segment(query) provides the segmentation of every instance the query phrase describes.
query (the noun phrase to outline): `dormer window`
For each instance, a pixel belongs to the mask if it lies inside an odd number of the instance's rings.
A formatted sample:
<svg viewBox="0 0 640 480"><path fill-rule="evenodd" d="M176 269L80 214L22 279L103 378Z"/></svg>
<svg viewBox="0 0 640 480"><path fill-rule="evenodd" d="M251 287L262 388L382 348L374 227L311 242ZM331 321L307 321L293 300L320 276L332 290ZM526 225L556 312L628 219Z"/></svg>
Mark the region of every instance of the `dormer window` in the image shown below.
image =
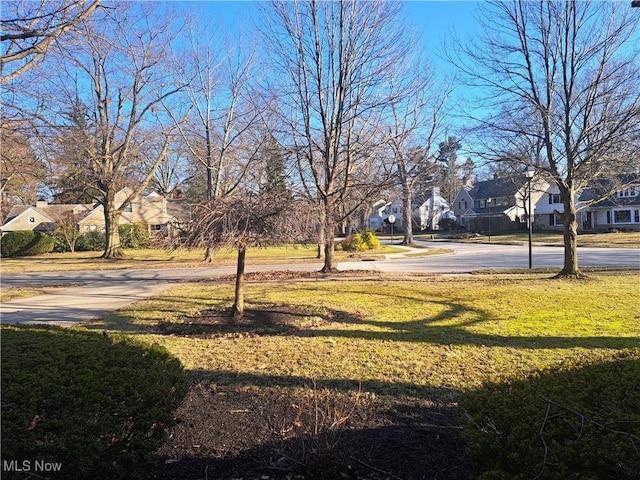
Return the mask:
<svg viewBox="0 0 640 480"><path fill-rule="evenodd" d="M639 188L635 187L630 187L626 189L618 191L616 195L620 198L623 198L634 197L638 195L638 190L640 190Z"/></svg>

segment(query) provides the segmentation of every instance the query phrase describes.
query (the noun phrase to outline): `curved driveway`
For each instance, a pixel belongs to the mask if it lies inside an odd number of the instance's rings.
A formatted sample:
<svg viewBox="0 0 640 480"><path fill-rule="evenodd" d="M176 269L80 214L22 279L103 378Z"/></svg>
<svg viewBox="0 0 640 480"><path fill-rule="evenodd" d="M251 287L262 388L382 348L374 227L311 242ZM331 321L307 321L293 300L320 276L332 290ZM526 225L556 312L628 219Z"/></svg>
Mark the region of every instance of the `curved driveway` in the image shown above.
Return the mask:
<svg viewBox="0 0 640 480"><path fill-rule="evenodd" d="M140 300L159 293L170 287L172 283L216 278L234 273L235 267L198 267L194 268L107 270L91 271L31 273L3 275L0 281L3 287L69 285L68 289L60 292L7 302L0 304L0 323L48 323L62 325L74 324L87 319L96 318ZM392 255L393 259L369 262L341 262L338 267L342 270L372 270L391 273L462 273L485 269L516 268L528 268L528 246L439 242L424 244L429 246L452 249L455 253L435 256L407 258L403 255ZM603 266L640 267L640 249L603 248L578 248L579 262L582 267ZM533 246L533 267L561 267L563 263L563 247ZM247 265L247 272L279 270L302 271L318 271L322 265L318 263L273 265Z"/></svg>

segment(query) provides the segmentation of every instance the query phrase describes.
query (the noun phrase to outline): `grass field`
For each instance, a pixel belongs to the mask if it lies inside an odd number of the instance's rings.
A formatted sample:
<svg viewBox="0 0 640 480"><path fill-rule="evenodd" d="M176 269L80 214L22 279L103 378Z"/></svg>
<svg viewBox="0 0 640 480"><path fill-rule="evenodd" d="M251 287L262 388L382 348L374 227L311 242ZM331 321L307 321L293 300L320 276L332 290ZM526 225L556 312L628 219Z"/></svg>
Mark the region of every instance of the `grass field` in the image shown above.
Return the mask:
<svg viewBox="0 0 640 480"><path fill-rule="evenodd" d="M217 265L235 265L237 254L235 250L223 249L216 252L212 263L203 263L204 250L200 249L171 251L159 249L138 249L134 250L125 250L126 258L114 260L100 259L102 252L53 253L30 257L2 258L1 267L3 273L37 272L42 271L62 271L151 268L191 267ZM316 245L290 245L281 247L254 248L247 250L247 262L257 262L264 264L318 262ZM375 251L359 252L354 255L378 258L386 254L404 252L402 248L385 245ZM336 259L346 259L355 254L350 252L336 252Z"/></svg>
<svg viewBox="0 0 640 480"><path fill-rule="evenodd" d="M486 381L527 376L571 357L608 358L620 351L640 347L640 314L637 308L638 283L636 274L593 274L586 281L552 280L544 277L478 276L471 278L437 278L420 281L396 281L267 282L248 286L246 296L247 308L286 314L286 321L245 323L236 325L210 321L210 312L218 312L230 306L233 295L232 284L200 284L177 287L161 297L140 302L133 307L95 322L87 327L129 332L165 346L197 377L203 376L220 382L237 381L298 385L305 379L317 379L380 391L391 389L413 395L457 392L478 386Z"/></svg>
<svg viewBox="0 0 640 480"><path fill-rule="evenodd" d="M543 273L432 277L404 281L392 276L371 280L356 279L264 281L247 283L245 318L235 321L226 314L234 296L232 282L184 284L118 312L73 328L55 330L104 342L123 340L177 357L189 376L189 392L172 416L176 421L169 436L134 478L202 478L202 471L215 473L216 478L349 478L373 479L386 478L423 478L427 471L438 478L470 480L484 469L502 471L502 477L489 473L482 479L497 478L588 478L575 474L615 471L611 478L635 479L639 461L627 438L638 438L640 333L640 312L637 308L638 285L636 273L592 272L586 280L560 280ZM52 394L38 385L46 385L62 405L73 405L75 389L57 388L56 382L40 382L39 372L2 385L18 397L25 392L34 404L49 405ZM59 342L60 351L45 355L50 371L77 371L78 349L93 352L82 342ZM74 431L72 427L115 407L107 405L76 418L72 408L67 425L42 423L30 435L38 441L57 431ZM19 437L32 418L58 418L39 408L27 409L6 438ZM17 337L9 354L19 366L39 349L25 348L27 338ZM96 372L115 363L109 350L94 360ZM548 465L541 438L548 439L558 464ZM80 446L106 435L81 429ZM24 444L40 459L43 450L29 437ZM84 385L89 399L94 391L83 377L72 384ZM541 395L551 396L556 415L548 415L552 404L541 401ZM20 329L27 337L39 327ZM104 373L97 373L89 378L102 382ZM59 433L62 444L75 441ZM3 327L3 336L14 331L15 327ZM605 427L594 430L592 418ZM616 457L613 471L607 460ZM583 454L590 463L576 461ZM273 458L287 460L274 466Z"/></svg>

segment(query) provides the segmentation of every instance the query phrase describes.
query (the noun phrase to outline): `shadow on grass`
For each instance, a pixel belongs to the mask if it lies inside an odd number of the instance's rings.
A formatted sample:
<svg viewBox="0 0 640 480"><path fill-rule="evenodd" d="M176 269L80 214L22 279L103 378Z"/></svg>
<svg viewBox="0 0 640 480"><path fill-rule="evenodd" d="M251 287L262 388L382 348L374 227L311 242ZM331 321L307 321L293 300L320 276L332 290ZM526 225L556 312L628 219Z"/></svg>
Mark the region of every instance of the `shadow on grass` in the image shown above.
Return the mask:
<svg viewBox="0 0 640 480"><path fill-rule="evenodd" d="M445 301L430 301L442 307L440 313L426 318L406 321L389 321L369 320L363 316L342 310L325 308L321 309L306 309L300 306L274 305L270 303L252 302L242 321L233 320L225 309L206 310L191 316L184 316L168 321L141 321L125 314L111 314L98 321L86 323L86 328L116 330L125 332L207 338L231 336L258 336L267 335L363 339L380 341L430 343L441 345L462 345L527 349L553 349L582 348L627 349L639 346L638 338L614 336L572 336L532 335L522 336L477 333L467 327L494 320L487 311L470 308L465 304ZM151 311L170 314L176 313L170 308L152 307ZM467 317L455 324L442 325L441 322ZM175 298L171 302L191 302L192 300Z"/></svg>

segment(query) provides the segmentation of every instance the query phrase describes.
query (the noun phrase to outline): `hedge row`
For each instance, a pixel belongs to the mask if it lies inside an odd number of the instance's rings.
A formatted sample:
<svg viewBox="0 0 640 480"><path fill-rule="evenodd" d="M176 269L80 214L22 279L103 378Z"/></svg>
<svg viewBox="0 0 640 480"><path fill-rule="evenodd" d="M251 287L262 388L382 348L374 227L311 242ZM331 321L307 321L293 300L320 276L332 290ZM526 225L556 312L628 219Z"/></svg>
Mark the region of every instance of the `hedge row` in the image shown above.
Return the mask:
<svg viewBox="0 0 640 480"><path fill-rule="evenodd" d="M485 480L529 479L562 480L573 478L585 480L607 479L624 480L639 479L640 468L640 349L618 355L616 360L582 364L575 360L567 360L560 366L531 378L496 385L490 384L479 390L466 393L461 400L461 405L468 415L464 434L470 453L481 462L485 472L479 478Z"/></svg>
<svg viewBox="0 0 640 480"><path fill-rule="evenodd" d="M2 421L1 426L2 458L19 466L38 462L59 465L60 471L46 473L47 478L71 480L90 479L119 479L128 477L136 465L161 444L167 428L173 421L172 412L183 399L188 387L188 379L179 362L160 347L145 345L126 338L110 338L101 334L67 328L29 327L2 327ZM24 472L4 470L2 478L23 480L26 476Z"/></svg>
<svg viewBox="0 0 640 480"><path fill-rule="evenodd" d="M3 257L22 256L29 256L53 252L54 244L54 238L44 233L30 230L20 231L10 232L2 236L0 243L0 252Z"/></svg>

